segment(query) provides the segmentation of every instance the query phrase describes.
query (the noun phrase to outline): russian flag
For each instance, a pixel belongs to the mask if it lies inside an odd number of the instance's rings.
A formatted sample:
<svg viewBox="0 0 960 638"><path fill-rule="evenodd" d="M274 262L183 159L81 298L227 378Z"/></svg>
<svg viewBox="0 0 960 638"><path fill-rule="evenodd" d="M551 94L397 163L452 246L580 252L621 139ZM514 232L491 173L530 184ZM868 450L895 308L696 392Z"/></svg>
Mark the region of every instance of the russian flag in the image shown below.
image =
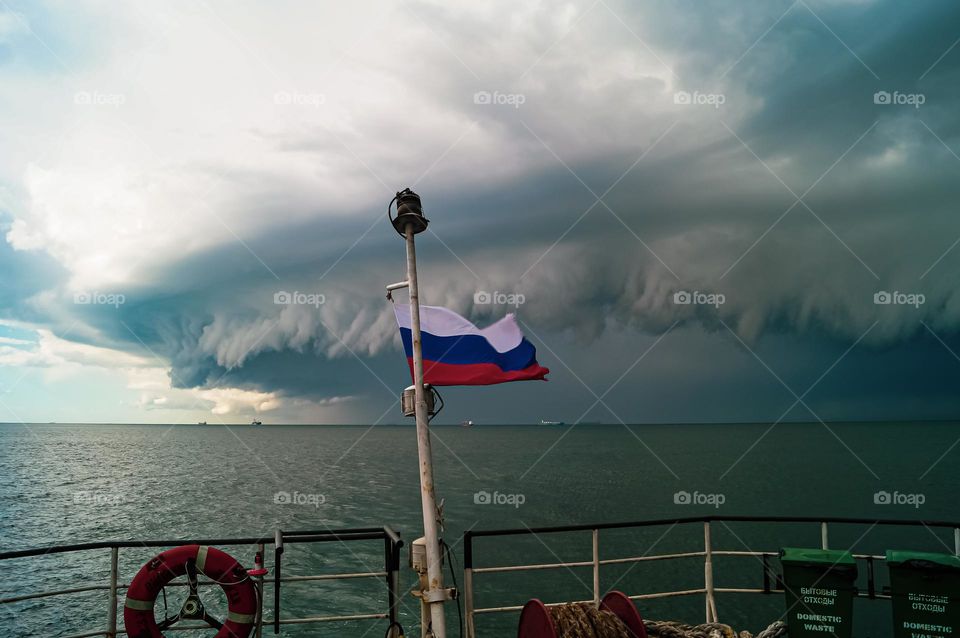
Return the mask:
<svg viewBox="0 0 960 638"><path fill-rule="evenodd" d="M535 347L523 336L514 315L510 314L483 330L456 313L442 307L420 306L421 333L424 365L424 382L436 386L463 385L489 385L512 381L544 379L549 370L537 364ZM413 376L412 330L409 304L395 303L394 308L409 366Z"/></svg>

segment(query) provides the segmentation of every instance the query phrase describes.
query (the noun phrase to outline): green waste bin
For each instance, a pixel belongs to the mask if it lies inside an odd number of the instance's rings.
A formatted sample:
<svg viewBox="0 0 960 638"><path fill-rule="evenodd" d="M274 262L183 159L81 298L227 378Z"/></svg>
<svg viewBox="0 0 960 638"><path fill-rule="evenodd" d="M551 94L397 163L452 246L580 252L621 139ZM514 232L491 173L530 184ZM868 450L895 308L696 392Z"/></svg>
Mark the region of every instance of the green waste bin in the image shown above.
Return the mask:
<svg viewBox="0 0 960 638"><path fill-rule="evenodd" d="M787 610L786 618L790 638L850 638L852 634L853 601L857 571L856 561L848 551L794 548L783 548L780 553Z"/></svg>
<svg viewBox="0 0 960 638"><path fill-rule="evenodd" d="M886 561L890 575L892 604L895 638L907 637L912 638L918 635L934 638L957 635L960 630L960 558L947 554L887 550Z"/></svg>

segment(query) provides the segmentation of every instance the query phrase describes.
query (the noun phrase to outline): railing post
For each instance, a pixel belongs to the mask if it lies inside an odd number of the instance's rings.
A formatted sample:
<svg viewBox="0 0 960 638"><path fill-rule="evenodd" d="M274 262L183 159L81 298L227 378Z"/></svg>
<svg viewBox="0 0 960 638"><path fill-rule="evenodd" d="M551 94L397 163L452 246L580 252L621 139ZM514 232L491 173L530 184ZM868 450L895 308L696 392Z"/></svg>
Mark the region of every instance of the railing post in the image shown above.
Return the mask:
<svg viewBox="0 0 960 638"><path fill-rule="evenodd" d="M765 551L762 555L763 579L763 593L767 594L771 593L770 578L770 569L769 564L768 555Z"/></svg>
<svg viewBox="0 0 960 638"><path fill-rule="evenodd" d="M717 615L714 594L713 567L712 566L712 544L710 522L705 520L704 524L705 556L705 582L706 598L705 603L707 623L717 622Z"/></svg>
<svg viewBox="0 0 960 638"><path fill-rule="evenodd" d="M600 574L599 541L599 529L592 529L593 580L593 591L594 605L599 607L600 601Z"/></svg>
<svg viewBox="0 0 960 638"><path fill-rule="evenodd" d="M274 635L280 634L281 600L281 569L282 555L284 551L283 532L278 528L275 532L274 559Z"/></svg>
<svg viewBox="0 0 960 638"><path fill-rule="evenodd" d="M385 561L386 581L388 593L388 618L391 628L397 621L397 612L399 604L399 598L398 594L399 586L399 548L393 538L385 534L384 540L385 546ZM390 637L397 635L395 629L391 629Z"/></svg>
<svg viewBox="0 0 960 638"><path fill-rule="evenodd" d="M257 621L255 631L256 638L262 638L263 626L263 615L264 603L263 599L264 585L264 575L257 575L255 585L258 591L258 598ZM265 543L258 543L258 553L262 563L265 550ZM260 565L254 565L259 569Z"/></svg>
<svg viewBox="0 0 960 638"><path fill-rule="evenodd" d="M116 638L117 632L118 592L118 547L111 547L110 587L109 594L109 613L107 634L108 638Z"/></svg>
<svg viewBox="0 0 960 638"><path fill-rule="evenodd" d="M472 536L469 530L464 533L464 588L466 627L467 638L475 638L474 613L473 567L472 550Z"/></svg>
<svg viewBox="0 0 960 638"><path fill-rule="evenodd" d="M821 549L825 550L829 549L828 534L828 525L826 521L821 522Z"/></svg>

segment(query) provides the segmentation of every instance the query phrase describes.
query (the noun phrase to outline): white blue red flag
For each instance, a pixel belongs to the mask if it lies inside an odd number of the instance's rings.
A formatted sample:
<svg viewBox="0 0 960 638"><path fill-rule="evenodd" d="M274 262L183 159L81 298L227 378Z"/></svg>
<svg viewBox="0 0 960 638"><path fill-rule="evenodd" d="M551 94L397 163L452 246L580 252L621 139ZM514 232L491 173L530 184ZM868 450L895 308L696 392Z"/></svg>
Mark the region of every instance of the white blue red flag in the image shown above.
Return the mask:
<svg viewBox="0 0 960 638"><path fill-rule="evenodd" d="M535 347L524 337L512 313L486 328L480 329L468 320L443 307L420 306L421 331L424 367L424 382L437 386L462 385L489 385L512 381L544 379L549 370L537 364ZM396 303L394 307L408 363L413 374L412 329L409 304Z"/></svg>

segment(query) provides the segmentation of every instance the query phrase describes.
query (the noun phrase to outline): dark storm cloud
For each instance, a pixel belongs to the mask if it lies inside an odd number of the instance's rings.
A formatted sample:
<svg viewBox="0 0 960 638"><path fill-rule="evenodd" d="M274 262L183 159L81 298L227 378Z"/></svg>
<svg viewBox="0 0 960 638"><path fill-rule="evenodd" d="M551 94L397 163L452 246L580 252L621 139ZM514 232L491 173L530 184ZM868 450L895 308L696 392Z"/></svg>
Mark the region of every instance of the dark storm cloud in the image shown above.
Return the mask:
<svg viewBox="0 0 960 638"><path fill-rule="evenodd" d="M610 5L628 28L601 6L570 28L494 29L497 19L418 5L438 37L419 40L427 53L403 81L472 127L461 148L444 156L446 141L429 151L445 160L414 184L426 167L406 164L433 124L412 113L402 129L384 121L338 137L325 126L253 133L281 152L322 166L357 161L343 146L384 139L363 156L369 202L338 204L339 183L326 184L332 198L308 203L286 194L292 183L268 174L229 173L243 185L268 183L244 204L258 218L277 221L246 237L144 268L143 282L125 290L129 301L118 313L86 308L85 320L100 331L89 340L140 352L145 347L169 363L175 387L235 386L317 399L349 395L388 398L384 384L399 389L408 379L382 285L403 278L402 244L380 211L392 195L384 185L417 187L433 224L418 242L426 301L465 313L482 323L511 309L472 304L477 290L521 292L528 301L518 312L540 347L540 358L554 369L554 385L499 389L521 419L536 419L552 401L568 420L594 399L577 376L611 383L672 325L673 331L610 399L615 410L636 419L691 420L774 418L793 398L749 352L754 348L801 393L858 339L864 340L810 396L830 417L906 415L949 416L958 370L960 303L953 281L960 250L947 251L960 235L956 206L960 192L960 124L957 112L960 47L936 62L955 40L960 8L954 3L818 2L729 4L656 2L639 12L633 4ZM523 93L523 108L486 108L473 102L474 92L488 90ZM721 292L727 301L718 308L674 304L676 291ZM277 306L273 294L293 290L324 294L321 307ZM921 307L875 305L878 290L925 294ZM548 54L527 74L499 61L508 55L531 62L558 41L558 52L582 51L582 58ZM723 94L722 107L675 105L675 91ZM874 103L877 91L924 95L922 107ZM463 399L466 410L495 419L486 391ZM770 390L769 399L752 396L755 386ZM375 401L358 418L377 417ZM291 208L312 213L287 221ZM644 388L641 401L627 387Z"/></svg>

